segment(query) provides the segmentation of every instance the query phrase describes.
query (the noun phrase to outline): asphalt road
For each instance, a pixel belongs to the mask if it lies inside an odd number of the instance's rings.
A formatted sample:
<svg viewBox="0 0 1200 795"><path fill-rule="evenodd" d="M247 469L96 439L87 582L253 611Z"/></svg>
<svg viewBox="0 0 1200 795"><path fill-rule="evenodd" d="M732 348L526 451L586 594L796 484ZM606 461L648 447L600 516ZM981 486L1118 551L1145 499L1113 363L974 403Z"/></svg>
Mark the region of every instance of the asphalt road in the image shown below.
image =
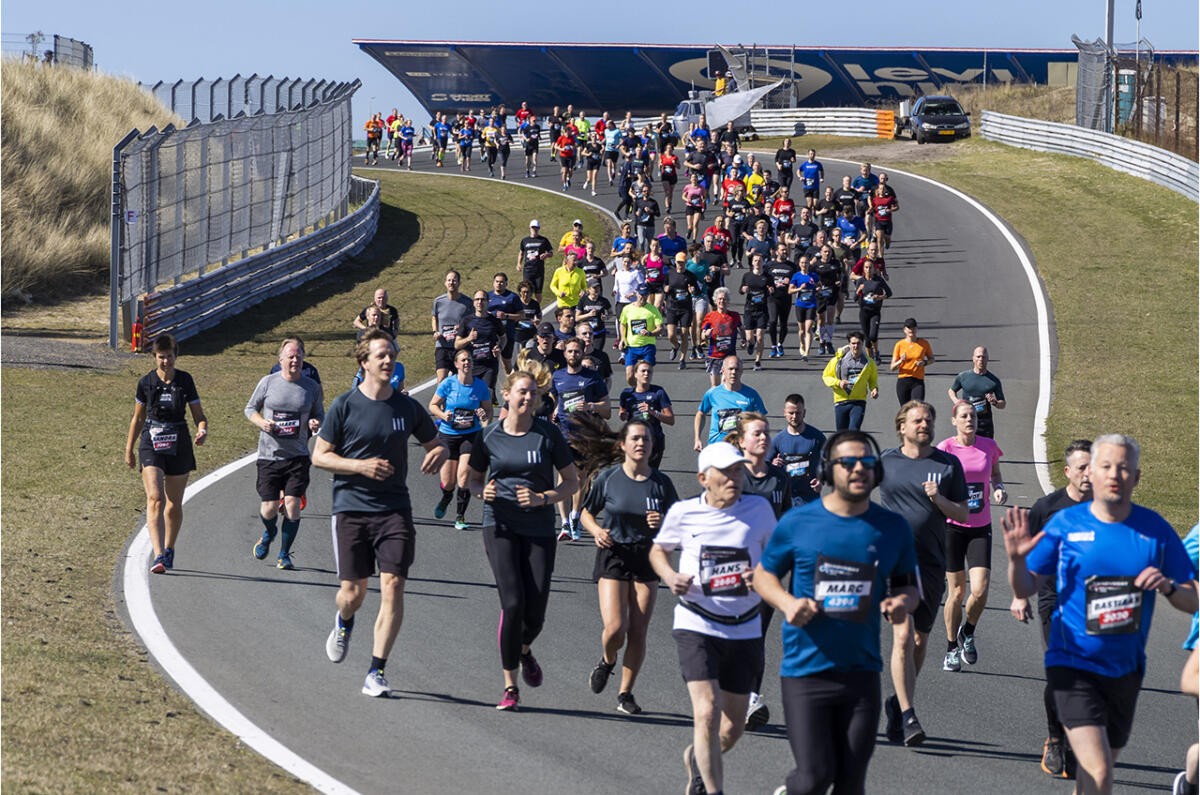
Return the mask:
<svg viewBox="0 0 1200 795"><path fill-rule="evenodd" d="M330 477L316 469L295 553L297 571L284 572L251 557L250 547L260 533L252 463L211 486L188 503L174 575L149 578L153 606L170 640L210 685L263 731L347 787L364 792L661 793L683 790L681 751L691 738L690 713L670 634L672 597L661 591L645 664L635 692L646 713L633 719L615 712L616 684L597 697L587 687L588 674L599 656L600 619L590 574L595 547L588 542L561 544L546 628L534 647L547 675L543 688L522 688L522 711L513 715L492 709L503 689L495 638L498 602L478 531L459 532L431 515L438 493L435 479L410 474L418 531L417 555L407 590L405 623L386 670L396 697L372 700L358 693L368 666L377 589L367 598L346 663L333 666L323 653L337 585L329 534ZM945 391L956 373L969 367L972 346L987 344L1010 405L996 420L1012 502L1029 506L1041 493L1033 462L1032 432L1038 373L1037 329L1030 286L1010 245L979 212L941 189L892 171L901 206L888 266L896 296L885 305L881 348L889 352L905 316L915 315L938 358L928 374L928 393L939 408L938 440L952 434ZM1037 628L1010 619L1002 541L997 541L991 602L978 631L980 663L957 674L941 672L939 639L918 682L917 708L930 739L916 750L889 745L880 733L867 784L872 792L1066 792L1070 784L1049 779L1038 767L1044 733L1041 653ZM1195 729L1195 704L1177 693L1187 618L1163 605L1156 615L1138 721L1115 774L1119 790L1168 789ZM793 765L782 723L777 677L764 686L774 720L763 730L746 736L726 758L726 792L770 793ZM792 353L744 379L763 395L777 430L785 394L798 390L807 397L809 422L824 431L833 427L832 397L820 381L821 361L804 364ZM660 365L656 380L671 396L681 422L669 431L664 466L685 497L697 493L690 439L692 414L708 382L702 370ZM888 447L896 404L893 378L885 374L864 423ZM768 670L777 670L780 643L777 624L767 640ZM323 374L330 398L350 382L348 372ZM614 207L614 192L603 181L598 199L574 189L570 195ZM537 186L557 188L556 171L543 156ZM856 169L853 164L825 161L831 183ZM249 424L223 432L243 433L251 450L255 431ZM513 154L514 183L525 184L519 155ZM397 284L392 300L404 306L407 297ZM474 502L467 518L478 523L481 506ZM843 332L858 315L848 306ZM430 171L427 156L418 158L417 170ZM432 362L405 362L411 372ZM565 230L546 229L553 242Z"/></svg>

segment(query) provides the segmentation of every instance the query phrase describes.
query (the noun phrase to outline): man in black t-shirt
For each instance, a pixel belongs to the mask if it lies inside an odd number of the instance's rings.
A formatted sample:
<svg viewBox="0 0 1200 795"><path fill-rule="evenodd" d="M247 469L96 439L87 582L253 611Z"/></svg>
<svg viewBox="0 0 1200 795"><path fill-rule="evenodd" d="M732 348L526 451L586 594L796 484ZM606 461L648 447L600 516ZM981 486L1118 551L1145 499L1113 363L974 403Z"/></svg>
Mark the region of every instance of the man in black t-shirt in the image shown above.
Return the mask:
<svg viewBox="0 0 1200 795"><path fill-rule="evenodd" d="M397 309L388 303L388 291L384 288L378 288L374 294L372 306L380 310L381 320L379 326L394 336L399 332L399 315ZM367 311L370 305L362 310L352 323L356 329L364 329L368 328L367 319Z"/></svg>
<svg viewBox="0 0 1200 795"><path fill-rule="evenodd" d="M420 471L431 476L439 471L447 453L426 410L414 400L392 388L390 381L395 365L396 348L393 339L383 330L369 330L355 350L364 379L359 386L333 400L313 450L312 463L333 473L333 506L335 550L340 586L336 598L338 614L325 646L330 661L340 664L345 658L354 624L354 614L366 598L368 579L379 565L381 604L375 627L371 663L362 690L365 695L391 697L383 669L402 622L404 585L414 556L415 532L407 484L408 440L414 437L426 450Z"/></svg>
<svg viewBox="0 0 1200 795"><path fill-rule="evenodd" d="M719 142L722 146L728 144L735 155L738 153L740 144L740 136L734 129L734 123L731 121L726 124L725 129L720 133Z"/></svg>
<svg viewBox="0 0 1200 795"><path fill-rule="evenodd" d="M519 249L517 266L522 269L523 279L529 281L534 287L535 300L540 304L545 280L545 262L553 252L553 247L549 240L540 234L540 223L535 219L530 221L530 235L522 239L519 245Z"/></svg>
<svg viewBox="0 0 1200 795"><path fill-rule="evenodd" d="M775 161L779 181L782 187L790 188L794 177L794 164L797 156L796 152L791 146L791 138L785 138L782 143L782 147L776 152Z"/></svg>
<svg viewBox="0 0 1200 795"><path fill-rule="evenodd" d="M657 200L650 195L650 185L644 184L641 189L641 195L633 202L633 212L639 249L648 253L651 241L655 239L655 219L661 214Z"/></svg>

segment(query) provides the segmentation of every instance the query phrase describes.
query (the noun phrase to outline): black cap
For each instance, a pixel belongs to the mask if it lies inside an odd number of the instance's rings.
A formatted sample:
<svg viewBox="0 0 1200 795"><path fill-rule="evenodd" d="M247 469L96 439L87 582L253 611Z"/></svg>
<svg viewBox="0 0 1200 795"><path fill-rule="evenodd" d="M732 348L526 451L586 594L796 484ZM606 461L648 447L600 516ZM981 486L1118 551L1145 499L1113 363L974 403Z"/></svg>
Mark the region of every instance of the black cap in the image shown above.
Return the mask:
<svg viewBox="0 0 1200 795"><path fill-rule="evenodd" d="M542 337L555 337L555 329L552 323L544 322L537 327L537 336Z"/></svg>
<svg viewBox="0 0 1200 795"><path fill-rule="evenodd" d="M904 328L917 328L918 326L917 319L910 317L904 320L903 325Z"/></svg>

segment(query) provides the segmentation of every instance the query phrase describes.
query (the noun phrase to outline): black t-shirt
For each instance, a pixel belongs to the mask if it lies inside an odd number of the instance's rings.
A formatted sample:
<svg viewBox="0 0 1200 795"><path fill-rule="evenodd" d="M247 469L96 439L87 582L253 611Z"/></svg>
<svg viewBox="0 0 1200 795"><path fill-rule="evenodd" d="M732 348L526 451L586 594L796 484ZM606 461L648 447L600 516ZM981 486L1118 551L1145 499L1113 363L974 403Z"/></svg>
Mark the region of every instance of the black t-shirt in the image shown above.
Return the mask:
<svg viewBox="0 0 1200 795"><path fill-rule="evenodd" d="M761 477L755 476L747 467L744 482L743 494L749 494L763 497L770 503L777 519L785 512L792 507L791 480L784 469L768 462L766 474Z"/></svg>
<svg viewBox="0 0 1200 795"><path fill-rule="evenodd" d="M483 505L483 526L503 525L507 530L523 535L548 537L554 535L554 506L550 505L524 508L518 504L516 488L523 485L535 492L545 492L555 487L556 472L575 462L561 431L545 419L534 418L531 428L524 434L512 435L505 431L503 422L494 422L485 428L471 450L469 464L472 469L485 473L485 482L496 481L497 491L496 499Z"/></svg>
<svg viewBox="0 0 1200 795"><path fill-rule="evenodd" d="M539 137L541 133L541 128L540 124L531 122L524 127L522 133L524 137L524 142L526 146L531 148L537 146L539 142Z"/></svg>
<svg viewBox="0 0 1200 795"><path fill-rule="evenodd" d="M694 151L687 154L684 159L685 167L688 173L698 174L702 178L706 176L709 162L709 152L702 153L698 151ZM696 167L689 169L688 165Z"/></svg>
<svg viewBox="0 0 1200 795"><path fill-rule="evenodd" d="M187 405L200 400L193 380L189 373L177 369L170 383L162 381L155 369L138 380L135 396L136 401L146 407L147 421L161 423L181 423L186 422Z"/></svg>
<svg viewBox="0 0 1200 795"><path fill-rule="evenodd" d="M545 253L552 253L553 247L547 238L540 235L524 237L520 244L520 248L523 253L523 271L528 274L544 273L544 261L540 256Z"/></svg>
<svg viewBox="0 0 1200 795"><path fill-rule="evenodd" d="M768 260L764 266L764 271L771 279L776 288L773 298L782 300L789 298L787 290L792 276L796 271L796 266L788 260Z"/></svg>
<svg viewBox="0 0 1200 795"><path fill-rule="evenodd" d="M606 270L606 264L601 258L593 256L594 257L584 259L578 263L588 278L601 278L604 274Z"/></svg>
<svg viewBox="0 0 1200 795"><path fill-rule="evenodd" d="M720 135L719 140L721 144L728 143L732 144L732 148L735 153L738 151L740 140L739 134L733 130L724 130Z"/></svg>
<svg viewBox="0 0 1200 795"><path fill-rule="evenodd" d="M843 213L846 206L854 210L856 206L858 195L854 190L847 188L842 188L834 192L834 201L838 203L839 208Z"/></svg>
<svg viewBox="0 0 1200 795"><path fill-rule="evenodd" d="M398 333L399 327L399 315L397 309L389 304L382 310L383 320L379 326L394 336ZM359 314L357 319L361 322L366 323L367 319L366 313L370 306L366 306Z"/></svg>
<svg viewBox="0 0 1200 795"><path fill-rule="evenodd" d="M833 259L827 262L817 261L812 263L811 272L818 277L821 285L820 290L820 297L827 298L837 289L844 274L841 264Z"/></svg>
<svg viewBox="0 0 1200 795"><path fill-rule="evenodd" d="M549 354L543 354L535 347L530 350L530 354L529 358L543 364L553 370L565 367L566 363L565 357L561 349L553 348Z"/></svg>
<svg viewBox="0 0 1200 795"><path fill-rule="evenodd" d="M773 282L772 278L765 273L757 274L752 272L744 275L741 285L746 288L746 300L745 309L746 313L757 312L765 312L769 292Z"/></svg>
<svg viewBox="0 0 1200 795"><path fill-rule="evenodd" d="M586 313L599 309L601 313L584 321L590 325L596 335L604 334L607 330L604 321L611 313L612 309L611 302L604 296L592 298L585 293L581 298L577 306L577 315Z"/></svg>
<svg viewBox="0 0 1200 795"><path fill-rule="evenodd" d="M810 221L809 223L802 223L798 222L792 226L792 232L799 240L798 245L806 249L810 246L818 230L817 226Z"/></svg>
<svg viewBox="0 0 1200 795"><path fill-rule="evenodd" d="M521 302L519 298L517 302L523 318L516 322L515 336L517 341L524 342L536 336L536 328L541 316L541 308L538 302L532 298L528 304Z"/></svg>
<svg viewBox="0 0 1200 795"><path fill-rule="evenodd" d="M471 351L476 364L494 363L494 357L493 347L500 345L500 340L504 333L504 326L501 321L490 315L479 316L474 314L459 324L456 339L462 339L470 335L472 331L476 332L477 338L466 348Z"/></svg>
<svg viewBox="0 0 1200 795"><path fill-rule="evenodd" d="M888 284L880 278L866 279L859 278L856 283L856 292L858 292L860 306L868 310L880 308L880 301L873 296L882 294L886 297L892 297L892 291Z"/></svg>
<svg viewBox="0 0 1200 795"><path fill-rule="evenodd" d="M731 215L733 224L740 224L744 223L749 212L750 208L750 202L744 198L730 198L726 203L727 215Z"/></svg>
<svg viewBox="0 0 1200 795"><path fill-rule="evenodd" d="M817 204L817 219L821 227L825 229L830 229L836 225L839 207L836 200L830 200L822 199Z"/></svg>
<svg viewBox="0 0 1200 795"><path fill-rule="evenodd" d="M796 151L790 148L786 149L782 148L776 151L775 159L777 166L781 169L791 170L794 166L794 162L796 158Z"/></svg>
<svg viewBox="0 0 1200 795"><path fill-rule="evenodd" d="M925 493L923 483L928 480L937 481L939 493L952 502L966 502L967 488L962 465L955 456L935 448L925 458L909 458L896 447L883 451L881 460L886 474L879 488L879 499L882 506L903 515L914 533L919 565L930 573L945 569L945 531L946 517Z"/></svg>
<svg viewBox="0 0 1200 795"><path fill-rule="evenodd" d="M648 542L656 535L648 526L646 512L652 510L664 514L679 498L671 479L653 468L646 480L634 480L625 473L622 464L617 464L598 474L592 483L582 507L590 513L601 526L610 530L613 542L624 544Z"/></svg>
<svg viewBox="0 0 1200 795"><path fill-rule="evenodd" d="M680 272L673 270L666 275L665 288L667 299L671 304L681 308L691 308L692 291L698 292L698 284L693 273L686 271Z"/></svg>
<svg viewBox="0 0 1200 795"><path fill-rule="evenodd" d="M652 197L646 198L637 198L634 202L634 206L633 210L637 226L654 227L655 220L660 214L659 206L657 200Z"/></svg>

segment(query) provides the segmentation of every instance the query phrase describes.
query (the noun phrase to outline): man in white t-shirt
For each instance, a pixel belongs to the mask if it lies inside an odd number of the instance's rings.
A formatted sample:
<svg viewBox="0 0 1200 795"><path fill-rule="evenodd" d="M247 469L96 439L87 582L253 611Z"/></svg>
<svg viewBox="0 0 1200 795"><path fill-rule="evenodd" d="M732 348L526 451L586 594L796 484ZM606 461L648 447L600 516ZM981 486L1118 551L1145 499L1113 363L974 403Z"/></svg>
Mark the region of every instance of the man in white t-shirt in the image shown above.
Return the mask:
<svg viewBox="0 0 1200 795"><path fill-rule="evenodd" d="M650 561L659 577L680 600L674 611L673 631L682 673L687 685L693 709L694 739L683 755L689 778L689 793L721 793L723 785L722 753L731 749L744 731L746 706L758 671L764 665L760 613L763 601L749 587L752 573L775 526L775 515L767 499L742 493L746 459L728 442L717 442L704 448L698 458L698 480L704 491L695 498L675 503L665 516L650 553ZM678 572L672 567L668 554L678 548L680 552Z"/></svg>

